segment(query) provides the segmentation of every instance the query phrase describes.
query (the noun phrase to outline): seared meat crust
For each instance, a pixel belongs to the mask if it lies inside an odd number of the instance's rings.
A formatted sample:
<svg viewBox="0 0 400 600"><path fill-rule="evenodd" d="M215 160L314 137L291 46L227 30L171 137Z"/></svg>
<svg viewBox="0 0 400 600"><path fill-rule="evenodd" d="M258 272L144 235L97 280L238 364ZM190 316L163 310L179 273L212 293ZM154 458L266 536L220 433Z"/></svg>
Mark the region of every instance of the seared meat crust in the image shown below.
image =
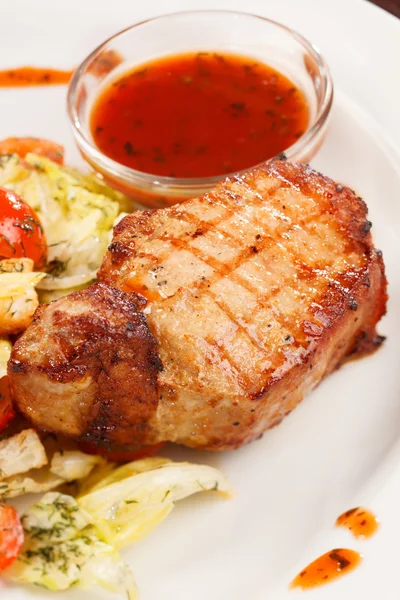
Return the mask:
<svg viewBox="0 0 400 600"><path fill-rule="evenodd" d="M240 177L227 178L210 193L165 210L137 212L124 218L115 228L114 237L98 276L110 298L133 298L138 326L150 331L135 338L135 358L128 353L134 348L117 306L114 311L93 301L93 287L79 293L78 305L90 323L94 315L104 321L104 332L99 331L97 349L102 349L102 338L106 337L109 351L127 349L123 359L105 378L103 369L82 351L76 364L84 371L74 368L74 356L63 350L59 335L62 330L66 339L76 335L84 346L92 331L73 322L75 294L38 311L35 322L15 345L9 370L19 408L38 426L70 435L111 444L152 444L164 440L207 449L231 449L251 440L282 420L319 381L351 354L370 352L382 342L374 328L385 311L387 294L382 254L373 248L366 206L350 189L339 185L308 167L275 160ZM54 381L53 369L67 372L71 362L72 379ZM91 381L82 406L79 398L84 381ZM63 405L71 418L60 421L58 406ZM157 361L155 339L163 369ZM53 417L49 415L49 402L53 402ZM107 353L107 370L112 361ZM51 389L57 384L57 397Z"/></svg>
<svg viewBox="0 0 400 600"><path fill-rule="evenodd" d="M157 376L162 367L157 350L157 345L140 310L144 302L134 294L127 294L102 284L96 284L83 291L76 292L49 305L39 307L30 328L16 344L9 366L13 384L18 396L20 410L39 427L53 431L62 431L68 435L98 442L129 444L147 424L158 405Z"/></svg>

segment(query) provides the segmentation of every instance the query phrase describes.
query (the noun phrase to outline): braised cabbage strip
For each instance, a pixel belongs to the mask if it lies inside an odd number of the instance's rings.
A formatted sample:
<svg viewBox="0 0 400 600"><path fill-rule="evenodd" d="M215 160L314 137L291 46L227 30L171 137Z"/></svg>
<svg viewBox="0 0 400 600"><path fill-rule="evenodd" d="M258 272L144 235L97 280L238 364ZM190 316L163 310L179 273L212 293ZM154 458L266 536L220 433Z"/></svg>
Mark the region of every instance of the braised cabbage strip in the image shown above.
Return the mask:
<svg viewBox="0 0 400 600"><path fill-rule="evenodd" d="M47 276L40 282L39 288L46 290L57 290L73 288L87 283L95 278L110 239L113 224L120 212L128 206L126 197L107 186L95 175L84 175L73 169L58 164L46 158L33 154L27 154L23 161L16 155L0 156L0 186L14 190L28 204L34 209L40 220L44 230L48 246Z"/></svg>

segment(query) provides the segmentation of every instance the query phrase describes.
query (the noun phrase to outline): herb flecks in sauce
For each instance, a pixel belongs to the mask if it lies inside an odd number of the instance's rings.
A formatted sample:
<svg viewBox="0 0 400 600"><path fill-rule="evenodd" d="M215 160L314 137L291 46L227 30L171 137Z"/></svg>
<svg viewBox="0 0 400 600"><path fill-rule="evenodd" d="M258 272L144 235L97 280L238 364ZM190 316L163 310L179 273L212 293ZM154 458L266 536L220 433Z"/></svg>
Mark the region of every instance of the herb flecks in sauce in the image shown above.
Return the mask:
<svg viewBox="0 0 400 600"><path fill-rule="evenodd" d="M348 510L339 516L336 521L336 525L347 528L356 538L367 538L372 536L377 530L379 526L379 519L370 511L362 507L358 507Z"/></svg>
<svg viewBox="0 0 400 600"><path fill-rule="evenodd" d="M141 171L161 176L192 177L216 176L248 168L276 155L297 141L308 126L308 106L302 93L285 76L266 65L245 57L208 52L200 52L166 57L140 66L135 70L124 74L103 91L95 103L91 118L91 130L95 143L103 153L122 164Z"/></svg>
<svg viewBox="0 0 400 600"><path fill-rule="evenodd" d="M340 577L351 571L361 563L363 556L354 550L341 548L332 550L321 556L311 563L295 577L291 583L290 588L299 587L303 589L307 589L320 586Z"/></svg>

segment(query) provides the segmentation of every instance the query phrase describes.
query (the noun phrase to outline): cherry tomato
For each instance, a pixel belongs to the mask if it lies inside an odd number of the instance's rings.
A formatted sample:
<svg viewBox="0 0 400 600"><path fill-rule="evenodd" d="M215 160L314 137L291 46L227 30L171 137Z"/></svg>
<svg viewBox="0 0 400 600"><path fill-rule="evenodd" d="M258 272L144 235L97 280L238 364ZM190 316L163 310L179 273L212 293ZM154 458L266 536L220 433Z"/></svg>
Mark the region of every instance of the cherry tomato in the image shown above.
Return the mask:
<svg viewBox="0 0 400 600"><path fill-rule="evenodd" d="M11 137L4 140L0 141L0 155L5 154L18 154L22 159L29 153L33 153L50 159L62 165L64 161L64 147L49 140L31 137Z"/></svg>
<svg viewBox="0 0 400 600"><path fill-rule="evenodd" d="M99 455L112 462L130 462L139 459L152 456L158 452L165 444L164 442L150 446L137 446L125 451L118 451L108 450L104 448L98 447L88 442L81 442L80 445L81 450L86 453L91 454Z"/></svg>
<svg viewBox="0 0 400 600"><path fill-rule="evenodd" d="M47 251L47 247L44 233L39 220L34 210L21 200L18 195L11 191L0 187L0 260L4 258L16 258L27 257L33 260L37 269L40 269L46 261Z"/></svg>
<svg viewBox="0 0 400 600"><path fill-rule="evenodd" d="M4 503L0 502L0 570L3 570L10 566L18 556L24 541L24 533L20 518L16 510L12 507Z"/></svg>
<svg viewBox="0 0 400 600"><path fill-rule="evenodd" d="M15 412L12 405L11 392L8 376L0 378L0 433L15 416Z"/></svg>

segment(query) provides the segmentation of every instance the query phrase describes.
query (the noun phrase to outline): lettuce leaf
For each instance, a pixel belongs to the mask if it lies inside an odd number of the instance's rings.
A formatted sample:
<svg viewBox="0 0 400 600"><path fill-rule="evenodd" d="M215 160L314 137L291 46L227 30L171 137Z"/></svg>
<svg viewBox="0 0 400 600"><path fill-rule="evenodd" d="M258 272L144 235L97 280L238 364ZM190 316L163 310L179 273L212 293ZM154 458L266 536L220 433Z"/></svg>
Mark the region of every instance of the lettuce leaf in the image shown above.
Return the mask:
<svg viewBox="0 0 400 600"><path fill-rule="evenodd" d="M46 267L47 275L39 284L39 288L45 290L65 290L86 284L94 279L110 240L113 225L123 205L124 209L129 203L122 194L111 189L94 175L85 176L70 168L62 166L44 157L28 153L23 161L16 155L0 157L0 185L14 190L36 211L44 230L48 246L48 263Z"/></svg>
<svg viewBox="0 0 400 600"><path fill-rule="evenodd" d="M107 542L118 548L122 548L143 538L163 520L172 510L176 501L198 492L207 491L217 491L228 496L232 492L231 487L224 475L214 467L187 463L177 463L166 461L155 468L151 468L155 463L148 462L149 469L138 473L137 466L144 469L147 464L143 461L133 461L108 476L108 481L114 477L114 481L103 486L101 481L85 494L78 497L78 504L91 516ZM158 459L147 459L152 462Z"/></svg>

